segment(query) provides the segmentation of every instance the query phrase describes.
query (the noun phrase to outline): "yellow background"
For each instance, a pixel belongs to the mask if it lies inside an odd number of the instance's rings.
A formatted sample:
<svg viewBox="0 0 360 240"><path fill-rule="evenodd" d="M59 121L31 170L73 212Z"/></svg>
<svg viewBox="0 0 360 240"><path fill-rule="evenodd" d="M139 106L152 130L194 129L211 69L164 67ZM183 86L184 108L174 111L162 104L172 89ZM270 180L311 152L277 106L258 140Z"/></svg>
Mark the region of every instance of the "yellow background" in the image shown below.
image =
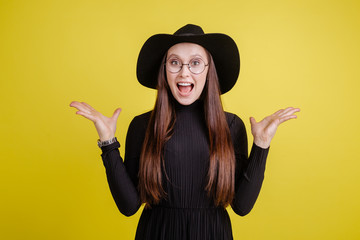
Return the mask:
<svg viewBox="0 0 360 240"><path fill-rule="evenodd" d="M251 144L249 117L254 116L257 121L283 107L292 106L302 108L297 118L281 125L271 145L263 188L252 212L245 217L236 216L229 208L235 239L360 239L359 145L360 141L359 112L360 5L358 1L291 1L277 0L247 1L243 0L153 1L73 1L22 1L0 0L0 101L1 107L0 128L1 132L0 201L0 239L133 239L141 211L129 218L119 213L109 191L104 168L96 142L97 134L92 122L76 114L76 110L68 105L74 100L87 102L105 115L110 116L117 107L122 107L116 135L122 145L120 153L124 154L124 142L128 125L134 116L152 109L156 91L142 87L136 80L136 61L140 48L147 38L156 33L171 33L187 23L199 24L207 32L221 32L232 36L240 48L241 62L240 77L233 90L223 96L225 110L238 114L245 122Z"/></svg>

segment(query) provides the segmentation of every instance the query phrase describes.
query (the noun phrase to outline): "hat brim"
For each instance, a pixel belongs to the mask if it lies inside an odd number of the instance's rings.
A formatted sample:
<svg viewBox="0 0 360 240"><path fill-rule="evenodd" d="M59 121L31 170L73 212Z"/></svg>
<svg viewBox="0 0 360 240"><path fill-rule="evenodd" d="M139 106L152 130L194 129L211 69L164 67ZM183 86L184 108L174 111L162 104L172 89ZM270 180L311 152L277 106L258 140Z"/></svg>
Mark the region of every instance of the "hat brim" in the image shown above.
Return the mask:
<svg viewBox="0 0 360 240"><path fill-rule="evenodd" d="M154 35L147 40L140 51L137 64L137 77L139 82L144 86L151 88L156 89L157 83L158 73L163 56L164 56L169 48L178 43L186 42L199 44L200 45L210 52L214 61L219 80L221 94L228 92L235 84L239 75L240 65L240 58L238 49L236 44L232 38L224 34L216 33L208 33L210 34L194 35L179 35L181 36L166 34L158 34Z"/></svg>

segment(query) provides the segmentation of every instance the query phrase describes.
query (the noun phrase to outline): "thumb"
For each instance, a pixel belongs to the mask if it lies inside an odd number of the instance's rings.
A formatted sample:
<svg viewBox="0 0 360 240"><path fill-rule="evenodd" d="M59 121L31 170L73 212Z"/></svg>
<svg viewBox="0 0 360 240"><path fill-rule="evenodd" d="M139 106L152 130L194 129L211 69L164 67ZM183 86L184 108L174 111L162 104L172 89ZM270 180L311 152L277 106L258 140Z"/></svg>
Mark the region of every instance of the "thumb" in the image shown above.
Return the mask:
<svg viewBox="0 0 360 240"><path fill-rule="evenodd" d="M112 118L116 120L117 120L117 117L118 119L120 112L123 110L121 108L117 108L114 112Z"/></svg>
<svg viewBox="0 0 360 240"><path fill-rule="evenodd" d="M256 124L256 121L254 117L250 117L250 123L251 125Z"/></svg>

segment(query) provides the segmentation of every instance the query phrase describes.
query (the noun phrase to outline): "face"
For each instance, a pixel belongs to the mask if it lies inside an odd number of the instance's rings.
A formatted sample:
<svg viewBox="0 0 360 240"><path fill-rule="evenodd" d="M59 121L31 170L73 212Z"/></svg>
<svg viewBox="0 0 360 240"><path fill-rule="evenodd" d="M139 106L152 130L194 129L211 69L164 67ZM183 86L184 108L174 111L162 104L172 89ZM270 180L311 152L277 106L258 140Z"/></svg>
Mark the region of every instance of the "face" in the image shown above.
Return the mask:
<svg viewBox="0 0 360 240"><path fill-rule="evenodd" d="M205 66L204 71L198 74L194 74L189 70L188 65L183 65L180 71L176 73L170 72L168 68L166 71L167 81L173 96L180 104L185 105L189 105L196 101L200 96L204 88L208 71L208 66ZM179 61L180 63L187 64L191 61L194 65L198 63L198 60L203 61L207 65L209 62L208 56L205 49L201 46L197 44L189 43L180 43L173 46L168 50L167 55L167 61L169 60L174 62Z"/></svg>

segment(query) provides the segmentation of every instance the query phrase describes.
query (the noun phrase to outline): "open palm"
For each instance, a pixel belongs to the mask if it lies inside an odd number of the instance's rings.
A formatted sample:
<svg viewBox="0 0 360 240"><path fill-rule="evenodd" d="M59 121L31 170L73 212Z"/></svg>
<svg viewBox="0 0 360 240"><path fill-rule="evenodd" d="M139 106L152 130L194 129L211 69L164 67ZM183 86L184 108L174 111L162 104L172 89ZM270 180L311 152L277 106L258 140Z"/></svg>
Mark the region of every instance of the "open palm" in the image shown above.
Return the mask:
<svg viewBox="0 0 360 240"><path fill-rule="evenodd" d="M298 117L293 113L301 111L299 110L301 109L289 107L285 109L282 109L269 116L265 117L262 121L258 122L257 123L253 117L250 118L251 127L251 131L254 137L254 140L255 144L261 147L266 148L270 146L270 143L275 134L277 129L280 124L288 120L293 119Z"/></svg>
<svg viewBox="0 0 360 240"><path fill-rule="evenodd" d="M121 111L121 108L117 108L114 112L112 117L107 117L103 115L88 104L84 102L71 101L70 106L74 107L78 109L79 110L75 113L81 115L90 120L93 121L101 141L107 140L112 138L115 136L117 120L119 115Z"/></svg>

